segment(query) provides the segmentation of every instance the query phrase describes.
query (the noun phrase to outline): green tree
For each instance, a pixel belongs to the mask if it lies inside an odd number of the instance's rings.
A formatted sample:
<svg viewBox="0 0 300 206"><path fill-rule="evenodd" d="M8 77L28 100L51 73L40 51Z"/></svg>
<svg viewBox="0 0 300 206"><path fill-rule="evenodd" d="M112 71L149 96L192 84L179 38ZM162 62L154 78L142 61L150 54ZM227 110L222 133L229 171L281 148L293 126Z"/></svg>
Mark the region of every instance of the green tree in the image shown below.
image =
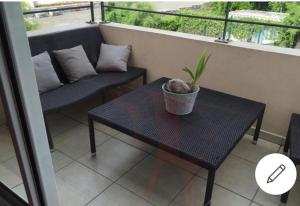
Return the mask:
<svg viewBox="0 0 300 206"><path fill-rule="evenodd" d="M177 31L188 33L197 34L201 35L218 37L221 35L223 30L224 24L222 21L213 21L201 19L188 18L182 17L177 17L179 18L178 20L179 26ZM218 17L222 17L220 15L214 14L210 12L200 12L189 10L183 10L178 12L178 13L182 14L198 16Z"/></svg>
<svg viewBox="0 0 300 206"><path fill-rule="evenodd" d="M209 3L209 8L210 8L212 12L214 12L219 15L223 15L224 16L226 11L227 3L228 2L213 2ZM239 10L246 10L251 8L251 4L248 2L231 2L229 7L230 11Z"/></svg>
<svg viewBox="0 0 300 206"><path fill-rule="evenodd" d="M27 17L24 16L24 22L26 30L28 31L36 29L38 29L40 26L39 22L37 21L32 20ZM29 3L24 1L21 2L21 7L22 11L26 11L31 9L31 7Z"/></svg>
<svg viewBox="0 0 300 206"><path fill-rule="evenodd" d="M285 47L295 47L296 44L300 34L300 30L296 29L281 29L279 35L278 41L276 43L277 45ZM289 15L285 18L283 23L287 25L292 25L299 26L300 24L300 7L299 3L292 3L287 5L287 8Z"/></svg>
<svg viewBox="0 0 300 206"><path fill-rule="evenodd" d="M231 11L240 10L259 10L263 11L282 12L286 12L287 10L287 5L291 4L291 2L271 2L265 1L267 2L231 2L230 5L230 9ZM214 11L220 14L224 14L226 10L226 8L227 2L212 2L209 7Z"/></svg>
<svg viewBox="0 0 300 206"><path fill-rule="evenodd" d="M267 2L250 2L251 8L253 10L269 11L270 11L270 9L269 2L265 1Z"/></svg>
<svg viewBox="0 0 300 206"><path fill-rule="evenodd" d="M143 26L144 19L145 20L148 16L153 17L153 15L147 13L130 11L114 9L107 9L107 17L109 21L111 21L121 23L130 24L139 26ZM119 6L129 8L133 8L149 10L153 10L153 8L151 4L142 2L143 3L132 2L116 3L110 2L109 5L115 6ZM146 20L149 21L149 20L150 19Z"/></svg>
<svg viewBox="0 0 300 206"><path fill-rule="evenodd" d="M269 2L269 7L270 11L276 12L280 12L284 13L287 12L287 6L288 2Z"/></svg>

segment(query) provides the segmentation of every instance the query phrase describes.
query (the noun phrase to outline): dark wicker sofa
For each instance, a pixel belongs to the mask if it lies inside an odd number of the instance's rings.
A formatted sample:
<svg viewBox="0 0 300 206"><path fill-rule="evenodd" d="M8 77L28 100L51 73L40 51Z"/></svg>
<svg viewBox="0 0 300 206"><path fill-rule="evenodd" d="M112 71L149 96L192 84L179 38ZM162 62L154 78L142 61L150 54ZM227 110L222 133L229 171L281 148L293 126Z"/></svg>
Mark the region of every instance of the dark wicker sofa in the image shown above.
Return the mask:
<svg viewBox="0 0 300 206"><path fill-rule="evenodd" d="M62 87L42 94L40 96L44 117L49 113L56 112L65 108L86 100L95 95L102 95L104 91L109 88L127 83L140 77L144 78L142 83L146 84L146 70L141 68L131 67L129 65L127 72L102 72L95 76L83 79L71 84L68 82L66 77L53 55L51 51L74 47L81 44L83 47L91 63L95 67L99 56L100 46L104 41L98 25L91 26L86 26L79 28L51 32L44 34L28 34L29 41L32 57L45 51L48 51L57 74L59 78L64 84ZM45 121L47 130L50 149L53 150L53 143L45 117Z"/></svg>

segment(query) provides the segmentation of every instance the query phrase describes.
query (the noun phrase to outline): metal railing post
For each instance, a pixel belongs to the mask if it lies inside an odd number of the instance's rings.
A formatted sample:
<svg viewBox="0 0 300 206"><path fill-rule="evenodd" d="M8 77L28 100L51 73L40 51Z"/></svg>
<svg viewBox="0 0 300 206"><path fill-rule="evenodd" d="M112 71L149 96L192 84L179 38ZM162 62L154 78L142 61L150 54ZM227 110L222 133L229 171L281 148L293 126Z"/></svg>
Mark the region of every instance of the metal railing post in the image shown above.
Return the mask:
<svg viewBox="0 0 300 206"><path fill-rule="evenodd" d="M106 22L105 16L105 12L104 3L103 1L100 2L101 14L101 20L102 22Z"/></svg>
<svg viewBox="0 0 300 206"><path fill-rule="evenodd" d="M90 7L91 17L90 23L93 23L91 24L95 23L94 7L94 2L91 1L90 3Z"/></svg>
<svg viewBox="0 0 300 206"><path fill-rule="evenodd" d="M226 9L225 20L224 24L223 37L222 37L224 41L226 39L226 35L228 23L228 19L230 10L230 2L227 2Z"/></svg>
<svg viewBox="0 0 300 206"><path fill-rule="evenodd" d="M227 28L229 20L228 16L229 18L230 6L230 2L227 2L225 13L224 26L222 37L218 38L216 41L220 42L227 43L231 40L228 39L230 38L226 39Z"/></svg>

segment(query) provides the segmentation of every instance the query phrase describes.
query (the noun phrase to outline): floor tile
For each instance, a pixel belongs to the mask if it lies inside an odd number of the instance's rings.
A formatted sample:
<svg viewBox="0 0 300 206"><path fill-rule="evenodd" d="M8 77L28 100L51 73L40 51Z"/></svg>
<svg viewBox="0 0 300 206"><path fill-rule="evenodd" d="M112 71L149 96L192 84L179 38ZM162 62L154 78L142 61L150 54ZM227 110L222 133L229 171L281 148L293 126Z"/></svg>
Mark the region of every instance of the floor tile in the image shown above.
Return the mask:
<svg viewBox="0 0 300 206"><path fill-rule="evenodd" d="M47 115L46 116L47 120L51 122L54 122L59 119L64 118L64 115L59 113L52 113Z"/></svg>
<svg viewBox="0 0 300 206"><path fill-rule="evenodd" d="M63 154L58 151L56 151L50 155L52 155L52 161L55 171L56 171L64 167L72 162L73 160L69 158ZM21 175L17 159L15 158L17 157L14 157L9 160L3 163L2 162L2 166L9 170L10 171L14 174L21 178Z"/></svg>
<svg viewBox="0 0 300 206"><path fill-rule="evenodd" d="M87 124L87 115L88 111L102 104L101 95L101 94L92 98L87 101L80 103L68 108L62 112L65 115L71 117L76 120L82 123Z"/></svg>
<svg viewBox="0 0 300 206"><path fill-rule="evenodd" d="M182 190L187 182L192 178L192 174L174 165L156 158L149 156L138 165L132 169L118 181L118 185L119 184L149 201L158 206L166 206L175 197L178 192Z"/></svg>
<svg viewBox="0 0 300 206"><path fill-rule="evenodd" d="M118 140L113 138L98 147L97 148L97 154L94 158L89 154L88 154L78 160L88 167L93 169L107 177L115 181L122 175L132 167L144 158L148 154L144 152Z"/></svg>
<svg viewBox="0 0 300 206"><path fill-rule="evenodd" d="M120 132L121 133L116 134L115 137L127 143L143 150L149 153L153 152L155 149L156 148L152 146L137 139L125 134Z"/></svg>
<svg viewBox="0 0 300 206"><path fill-rule="evenodd" d="M12 141L9 130L8 129L6 126L1 126L0 129L0 163L1 163L10 159L15 156L15 151L13 146Z"/></svg>
<svg viewBox="0 0 300 206"><path fill-rule="evenodd" d="M266 193L261 190L259 190L254 199L254 202L256 202L265 206L278 206L280 203L280 196L271 195Z"/></svg>
<svg viewBox="0 0 300 206"><path fill-rule="evenodd" d="M195 177L188 185L176 198L171 204L170 206L196 206L203 205L204 201L204 198L206 190L206 180L203 179L198 177ZM216 185L214 187L211 206L249 206L250 202L250 201L221 187Z"/></svg>
<svg viewBox="0 0 300 206"><path fill-rule="evenodd" d="M65 115L73 118L82 123L86 125L88 125L87 118L87 112L91 109L102 104L101 101L101 97L99 94L99 97L97 97L93 98L90 102L85 102L83 103L70 108L62 113L66 114ZM119 131L113 129L100 123L95 122L94 126L95 128L96 129L105 133L113 136L119 133Z"/></svg>
<svg viewBox="0 0 300 206"><path fill-rule="evenodd" d="M253 202L249 205L252 206L262 206L257 204L256 203Z"/></svg>
<svg viewBox="0 0 300 206"><path fill-rule="evenodd" d="M287 204L286 206L299 206L300 204L300 181L296 181L296 182L293 188L291 189Z"/></svg>
<svg viewBox="0 0 300 206"><path fill-rule="evenodd" d="M169 153L159 149L156 149L152 154L156 157L169 162L176 165L177 166L187 170L195 174L199 173L200 167L192 163Z"/></svg>
<svg viewBox="0 0 300 206"><path fill-rule="evenodd" d="M52 158L53 166L55 171L57 171L63 168L68 165L72 162L74 161L68 157L60 152L58 151L56 151L51 154Z"/></svg>
<svg viewBox="0 0 300 206"><path fill-rule="evenodd" d="M87 114L89 110L90 109L85 108L85 105L82 109L82 107L78 108L80 107L71 108L63 112L63 114L67 117L69 117L84 124L87 124L88 122L88 114Z"/></svg>
<svg viewBox="0 0 300 206"><path fill-rule="evenodd" d="M116 184L114 184L109 188L102 193L101 195L91 202L88 206L153 206L152 204L148 202L129 191Z"/></svg>
<svg viewBox="0 0 300 206"><path fill-rule="evenodd" d="M60 205L65 206L81 206L88 203L90 201L107 188L111 183L108 179L79 164L77 163L72 163L58 172L57 171L56 177L58 193L59 197Z"/></svg>
<svg viewBox="0 0 300 206"><path fill-rule="evenodd" d="M253 198L255 193L258 188L255 178L255 169L256 165L249 162L240 158L236 157L230 154L223 163L216 173L215 182L216 183L249 199ZM206 178L208 173L206 169L200 169L199 176Z"/></svg>
<svg viewBox="0 0 300 206"><path fill-rule="evenodd" d="M7 186L8 188L12 188L22 183L22 179L16 174L12 171L8 169L2 165L0 165L0 182L1 182Z"/></svg>
<svg viewBox="0 0 300 206"><path fill-rule="evenodd" d="M28 200L24 185L22 184L18 186L13 188L12 191L14 192L20 197L27 202L28 202Z"/></svg>
<svg viewBox="0 0 300 206"><path fill-rule="evenodd" d="M21 178L21 175L19 165L17 160L16 157L14 157L12 158L7 161L3 163L2 162L2 166L9 170L10 172L14 174L20 178Z"/></svg>
<svg viewBox="0 0 300 206"><path fill-rule="evenodd" d="M253 145L252 142L253 137L249 135L245 135L243 139L240 142L234 149L231 153L240 157L250 161L254 163L256 163L263 157L271 153L277 152L280 146L270 142L264 141L266 140L260 139L258 140L257 145Z"/></svg>
<svg viewBox="0 0 300 206"><path fill-rule="evenodd" d="M99 123L95 121L94 124L94 128L99 131L103 132L112 136L116 135L120 132L116 130L103 124ZM87 114L88 110L83 110L85 111L80 110L80 111L74 114L69 114L70 116L71 117L82 123L86 125L88 125L88 123Z"/></svg>
<svg viewBox="0 0 300 206"><path fill-rule="evenodd" d="M97 130L101 131L112 136L114 136L118 134L120 132L116 130L103 124L95 122L94 124L94 128Z"/></svg>
<svg viewBox="0 0 300 206"><path fill-rule="evenodd" d="M74 159L75 159L79 158L88 153L90 153L90 143L88 127L84 125L81 124L61 134L54 138L54 144L57 149L70 156ZM95 131L96 145L97 145L101 144L111 138L108 135L98 131ZM57 142L56 140L58 140L58 144Z"/></svg>
<svg viewBox="0 0 300 206"><path fill-rule="evenodd" d="M79 122L73 120L64 116L61 118L54 119L52 120L48 120L48 123L50 130L51 135L53 138L62 133L80 124L79 123Z"/></svg>

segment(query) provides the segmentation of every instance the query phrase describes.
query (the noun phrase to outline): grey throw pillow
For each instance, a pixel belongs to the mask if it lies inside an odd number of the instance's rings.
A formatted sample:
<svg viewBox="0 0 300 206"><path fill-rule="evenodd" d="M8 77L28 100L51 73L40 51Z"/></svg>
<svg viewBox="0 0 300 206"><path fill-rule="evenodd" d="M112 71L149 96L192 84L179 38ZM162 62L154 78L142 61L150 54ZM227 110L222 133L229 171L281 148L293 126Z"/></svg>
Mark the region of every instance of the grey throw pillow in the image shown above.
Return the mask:
<svg viewBox="0 0 300 206"><path fill-rule="evenodd" d="M59 63L67 78L70 83L77 81L85 77L90 76L97 75L97 74L95 70L89 60L82 46L83 45L80 45L75 47L67 49L53 51L54 54Z"/></svg>
<svg viewBox="0 0 300 206"><path fill-rule="evenodd" d="M96 68L97 71L127 71L127 64L131 49L131 47L127 45L115 45L101 44L100 53Z"/></svg>
<svg viewBox="0 0 300 206"><path fill-rule="evenodd" d="M38 88L40 93L43 93L57 88L63 85L60 81L55 71L51 62L51 59L48 53L49 52L44 52L40 54L33 57L32 56L32 60L34 67Z"/></svg>

